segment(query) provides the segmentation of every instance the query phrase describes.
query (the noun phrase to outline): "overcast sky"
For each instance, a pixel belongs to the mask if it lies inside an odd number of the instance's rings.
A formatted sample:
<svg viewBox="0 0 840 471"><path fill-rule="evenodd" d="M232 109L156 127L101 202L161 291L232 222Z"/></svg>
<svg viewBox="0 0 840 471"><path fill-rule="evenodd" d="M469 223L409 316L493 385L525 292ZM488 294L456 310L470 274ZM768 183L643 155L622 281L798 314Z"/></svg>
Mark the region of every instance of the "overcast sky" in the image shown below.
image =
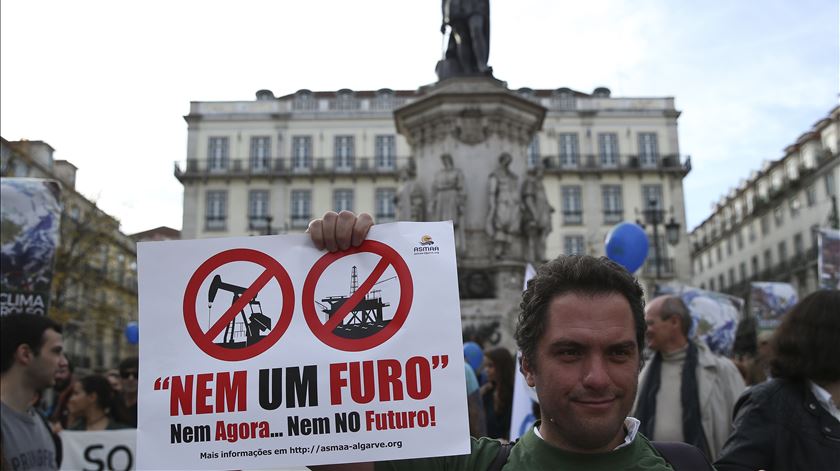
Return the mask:
<svg viewBox="0 0 840 471"><path fill-rule="evenodd" d="M186 122L190 101L221 100L252 100L257 89L269 89L279 96L301 89L412 89L435 81L434 67L441 54L440 9L437 0L175 1L4 0L0 5L0 135L9 140L44 140L56 149L56 158L68 160L78 167L77 189L121 221L127 234L163 225L181 228L182 187L173 175L173 163L186 157ZM782 157L784 149L838 104L839 74L838 0L543 0L492 0L490 61L496 76L513 88L571 88L589 93L597 86L608 86L615 96L673 96L682 115L679 119L680 152L692 156L693 169L684 182L689 229L710 215L712 204L765 161Z"/></svg>

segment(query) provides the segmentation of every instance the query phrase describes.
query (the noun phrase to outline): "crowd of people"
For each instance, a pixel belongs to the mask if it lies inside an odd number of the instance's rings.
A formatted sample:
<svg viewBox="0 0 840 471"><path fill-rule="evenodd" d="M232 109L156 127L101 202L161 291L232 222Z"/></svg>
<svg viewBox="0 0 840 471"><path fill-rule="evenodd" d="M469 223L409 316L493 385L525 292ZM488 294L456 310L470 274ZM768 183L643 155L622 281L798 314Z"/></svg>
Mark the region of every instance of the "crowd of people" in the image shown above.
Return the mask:
<svg viewBox="0 0 840 471"><path fill-rule="evenodd" d="M106 373L77 376L63 349L62 327L48 317L24 314L15 314L0 317L0 399L2 431L0 438L0 471L45 470L56 469L61 460L61 430L111 430L137 427L137 383L139 362L137 357L127 358L120 363L118 369Z"/></svg>
<svg viewBox="0 0 840 471"><path fill-rule="evenodd" d="M585 469L589 471L624 469L669 470L716 468L721 471L838 469L840 450L840 291L821 290L804 297L786 316L775 333L757 336L763 378L729 359L715 355L702 343L688 336L693 318L679 296L658 296L645 306L643 289L632 275L610 259L576 255L559 257L540 266L524 292L514 337L521 360L504 347L466 343L464 351L472 452L467 455L315 467L319 469L371 469L396 470L454 469L477 470ZM78 377L63 352L62 327L48 317L28 315L0 316L0 397L2 409L0 468L14 470L55 469L61 460L60 430L111 430L137 426L138 358L125 359L116 370ZM370 216L330 213L310 224L310 235L316 247L335 251L362 244L373 222ZM535 392L537 421L514 441L510 441L514 380L519 373Z"/></svg>

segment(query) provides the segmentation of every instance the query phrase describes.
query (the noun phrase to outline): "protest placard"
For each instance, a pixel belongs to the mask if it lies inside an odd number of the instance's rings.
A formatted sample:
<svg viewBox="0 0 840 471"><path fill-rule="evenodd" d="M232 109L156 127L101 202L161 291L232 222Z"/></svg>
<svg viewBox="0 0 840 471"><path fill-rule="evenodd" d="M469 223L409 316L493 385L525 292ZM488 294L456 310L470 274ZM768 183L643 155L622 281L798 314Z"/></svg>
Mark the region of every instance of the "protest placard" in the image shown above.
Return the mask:
<svg viewBox="0 0 840 471"><path fill-rule="evenodd" d="M135 429L125 429L123 430L84 431L72 431L66 430L61 432L62 456L61 471L93 470L102 470L129 471L135 469L135 448L137 433Z"/></svg>
<svg viewBox="0 0 840 471"><path fill-rule="evenodd" d="M141 336L138 435L138 469L249 469L462 454L469 452L468 427L453 230L450 222L433 223L395 223L375 226L361 247L334 254L316 250L307 235L295 235L139 243L138 251Z"/></svg>

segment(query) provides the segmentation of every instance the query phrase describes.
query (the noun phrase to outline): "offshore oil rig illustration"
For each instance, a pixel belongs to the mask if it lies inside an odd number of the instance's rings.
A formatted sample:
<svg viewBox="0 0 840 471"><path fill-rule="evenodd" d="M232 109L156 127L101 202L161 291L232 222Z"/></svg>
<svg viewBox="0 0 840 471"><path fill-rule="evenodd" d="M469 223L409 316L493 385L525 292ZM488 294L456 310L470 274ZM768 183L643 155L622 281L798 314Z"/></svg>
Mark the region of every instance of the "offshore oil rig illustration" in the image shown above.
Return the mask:
<svg viewBox="0 0 840 471"><path fill-rule="evenodd" d="M263 339L271 328L271 319L262 313L261 306L255 295L240 312L241 320L240 322L235 315L228 324L225 329L222 341L215 344L227 348L241 348L255 344ZM208 294L208 311L211 307L220 289L234 294L231 306L240 298L247 288L223 282L220 275L216 275L211 282ZM246 308L250 311L246 316Z"/></svg>
<svg viewBox="0 0 840 471"><path fill-rule="evenodd" d="M359 339L368 337L378 332L387 326L392 321L383 319L383 308L391 305L382 301L381 290L370 290L332 332L337 336L350 339ZM346 296L329 296L316 303L321 307L328 320L337 312L358 289L358 272L357 267L353 265L351 273L350 293ZM396 275L373 284L374 286L396 278Z"/></svg>

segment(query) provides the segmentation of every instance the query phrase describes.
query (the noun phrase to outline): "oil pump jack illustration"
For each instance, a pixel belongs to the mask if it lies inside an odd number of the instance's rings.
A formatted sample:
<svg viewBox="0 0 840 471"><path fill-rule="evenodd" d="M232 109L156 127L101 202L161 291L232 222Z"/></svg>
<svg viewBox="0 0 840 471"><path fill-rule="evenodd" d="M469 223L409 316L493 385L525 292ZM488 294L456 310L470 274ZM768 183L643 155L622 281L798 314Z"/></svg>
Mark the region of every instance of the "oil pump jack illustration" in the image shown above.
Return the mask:
<svg viewBox="0 0 840 471"><path fill-rule="evenodd" d="M271 319L262 313L260 302L255 297L246 304L250 311L250 315L246 316L245 306L240 312L244 329L236 329L238 323L235 315L225 328L222 342L217 344L227 348L240 348L255 344L264 338L267 333L262 335L261 331L269 331L271 327ZM233 294L231 306L243 295L247 288L223 282L220 275L216 275L211 282L208 293L208 307L211 306L219 290L227 291ZM243 332L245 339L241 340ZM236 337L240 338L238 342Z"/></svg>
<svg viewBox="0 0 840 471"><path fill-rule="evenodd" d="M382 301L381 290L371 290L351 310L343 322L338 325L332 332L341 338L358 339L367 337L380 331L392 321L383 319L383 308L391 305ZM357 267L353 266L351 272L351 279L350 294L346 296L330 296L320 300L330 305L318 303L329 320L358 289L358 274ZM396 278L396 275L373 284L376 285Z"/></svg>

